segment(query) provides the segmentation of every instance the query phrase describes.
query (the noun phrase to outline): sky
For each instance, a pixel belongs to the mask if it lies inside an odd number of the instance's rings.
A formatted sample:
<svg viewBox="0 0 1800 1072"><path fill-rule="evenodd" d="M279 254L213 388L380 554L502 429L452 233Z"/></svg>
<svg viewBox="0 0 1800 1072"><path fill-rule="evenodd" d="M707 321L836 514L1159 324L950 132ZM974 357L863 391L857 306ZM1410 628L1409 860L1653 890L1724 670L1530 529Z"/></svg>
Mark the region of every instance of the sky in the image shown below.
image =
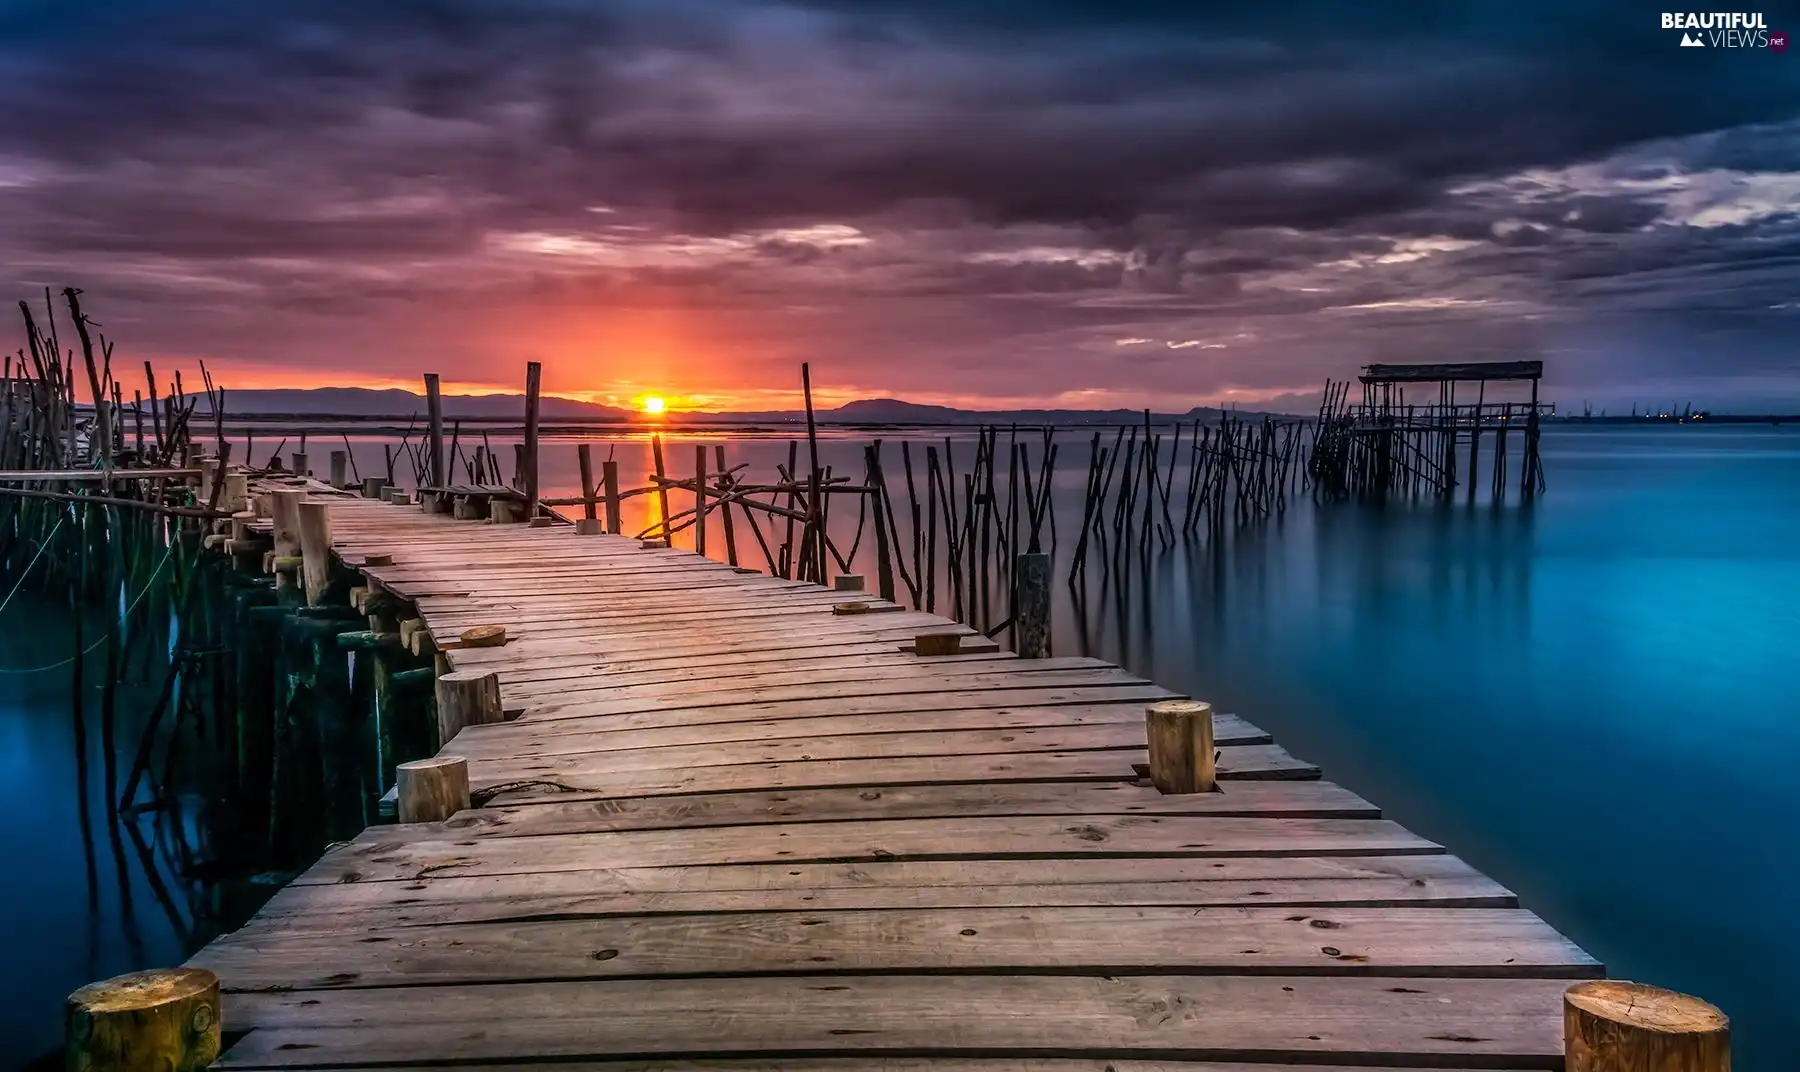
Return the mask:
<svg viewBox="0 0 1800 1072"><path fill-rule="evenodd" d="M1554 0L1489 3L1148 3L1129 0L380 0L3 0L0 20L0 278L17 298L74 284L126 364L207 365L226 386L410 386L435 370L455 389L519 389L526 360L543 360L547 392L625 403L654 393L677 407L770 408L793 403L805 360L824 403L877 395L976 407L1310 407L1324 381L1370 362L1543 358L1548 396L1567 409L1686 403L1726 410L1800 407L1800 49L1684 47L1651 5ZM1770 32L1800 27L1797 8L1760 13Z"/></svg>

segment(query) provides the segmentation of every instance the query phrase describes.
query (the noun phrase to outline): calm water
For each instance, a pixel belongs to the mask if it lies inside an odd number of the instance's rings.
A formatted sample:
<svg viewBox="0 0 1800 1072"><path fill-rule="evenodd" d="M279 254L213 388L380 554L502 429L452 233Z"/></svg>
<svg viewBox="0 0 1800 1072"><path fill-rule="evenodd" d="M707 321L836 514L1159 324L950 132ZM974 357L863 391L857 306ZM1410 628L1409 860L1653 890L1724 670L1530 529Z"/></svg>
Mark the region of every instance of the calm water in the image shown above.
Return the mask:
<svg viewBox="0 0 1800 1072"><path fill-rule="evenodd" d="M1793 842L1800 811L1800 657L1800 429L1692 427L1552 428L1543 438L1551 492L1533 508L1295 506L1216 549L1180 546L1105 582L1096 564L1079 605L1057 584L1056 652L1099 654L1248 718L1416 831L1440 841L1500 881L1621 975L1708 996L1733 1016L1739 1068L1754 1072L1800 1067L1785 996L1800 991L1800 941L1787 926L1778 895L1800 883ZM90 900L76 798L66 672L47 682L0 674L0 797L15 817L0 836L11 861L0 939L16 958L1 995L0 1054L55 1043L61 995L90 977L178 958L194 924L186 908L162 909L128 840L119 858L133 881L133 926L125 927L116 860L103 832L97 836L95 896ZM1065 559L1084 480L1086 445L1065 434L1057 479ZM22 665L62 647L17 626L39 612L12 607L0 622L0 665ZM545 494L576 491L574 448L561 442L545 447ZM729 455L766 477L786 443L730 439ZM597 458L615 446L628 487L649 467L643 441L598 442ZM828 441L825 461L860 474L860 448ZM693 439L669 442L669 470L692 472ZM380 444L358 440L354 451L365 475L380 468ZM762 556L739 529L740 553L756 565ZM891 487L900 485L893 445L886 456ZM651 505L648 497L631 501L630 525ZM328 443L310 447L319 469Z"/></svg>

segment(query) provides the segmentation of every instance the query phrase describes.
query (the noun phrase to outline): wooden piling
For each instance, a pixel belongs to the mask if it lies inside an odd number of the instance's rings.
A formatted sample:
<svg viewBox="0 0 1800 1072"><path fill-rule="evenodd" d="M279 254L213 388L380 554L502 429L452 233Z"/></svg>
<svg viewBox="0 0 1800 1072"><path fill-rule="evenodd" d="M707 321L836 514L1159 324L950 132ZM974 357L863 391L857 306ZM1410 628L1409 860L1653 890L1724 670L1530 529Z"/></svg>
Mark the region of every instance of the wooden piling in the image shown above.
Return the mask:
<svg viewBox="0 0 1800 1072"><path fill-rule="evenodd" d="M1015 556L1013 615L1018 654L1025 658L1047 658L1050 654L1050 583L1051 559L1049 554L1040 552L1025 552Z"/></svg>
<svg viewBox="0 0 1800 1072"><path fill-rule="evenodd" d="M947 632L919 633L915 638L914 648L917 655L923 657L939 657L960 654L962 634Z"/></svg>
<svg viewBox="0 0 1800 1072"><path fill-rule="evenodd" d="M695 551L703 557L707 552L706 529L708 464L705 444L695 444L695 506L694 529Z"/></svg>
<svg viewBox="0 0 1800 1072"><path fill-rule="evenodd" d="M1211 704L1190 700L1169 700L1150 705L1146 710L1146 726L1151 781L1164 794L1186 794L1211 792L1216 789L1214 733Z"/></svg>
<svg viewBox="0 0 1800 1072"><path fill-rule="evenodd" d="M269 493L270 514L273 524L274 553L279 558L292 557L301 554L299 505L307 494L301 489L277 489Z"/></svg>
<svg viewBox="0 0 1800 1072"><path fill-rule="evenodd" d="M298 518L298 532L303 565L304 589L308 605L315 606L321 605L330 581L332 544L329 503L321 501L302 501L297 504Z"/></svg>
<svg viewBox="0 0 1800 1072"><path fill-rule="evenodd" d="M435 373L426 373L423 378L427 402L428 440L427 478L431 487L443 487L446 483L443 419L439 375Z"/></svg>
<svg viewBox="0 0 1800 1072"><path fill-rule="evenodd" d="M596 520L596 506L590 443L578 444L578 461L583 500L584 520Z"/></svg>
<svg viewBox="0 0 1800 1072"><path fill-rule="evenodd" d="M542 364L533 360L527 364L524 439L521 463L520 486L524 496L524 518L529 519L537 514L539 491L539 421Z"/></svg>
<svg viewBox="0 0 1800 1072"><path fill-rule="evenodd" d="M208 969L175 968L132 973L82 987L71 994L65 1004L66 1068L72 1072L140 1072L146 1068L171 1072L199 1072L215 1062L221 1050L220 986L218 977Z"/></svg>
<svg viewBox="0 0 1800 1072"><path fill-rule="evenodd" d="M372 476L363 479L361 483L361 493L365 498L378 499L383 498L386 489L390 482L386 477Z"/></svg>
<svg viewBox="0 0 1800 1072"><path fill-rule="evenodd" d="M602 474L605 496L605 519L606 531L613 534L618 534L622 526L618 463L609 459L602 464Z"/></svg>
<svg viewBox="0 0 1800 1072"><path fill-rule="evenodd" d="M465 669L437 677L436 688L440 744L448 744L464 726L497 723L503 721L498 677L496 673Z"/></svg>
<svg viewBox="0 0 1800 1072"><path fill-rule="evenodd" d="M1720 1010L1703 1000L1652 986L1619 980L1592 980L1572 986L1564 996L1564 1042L1566 1072L1729 1072L1731 1066L1729 1020Z"/></svg>
<svg viewBox="0 0 1800 1072"><path fill-rule="evenodd" d="M439 756L397 764L397 784L398 821L403 824L440 822L471 806L470 784L467 759L457 756Z"/></svg>
<svg viewBox="0 0 1800 1072"><path fill-rule="evenodd" d="M341 489L347 486L349 453L344 450L334 450L329 453L329 481L332 487Z"/></svg>

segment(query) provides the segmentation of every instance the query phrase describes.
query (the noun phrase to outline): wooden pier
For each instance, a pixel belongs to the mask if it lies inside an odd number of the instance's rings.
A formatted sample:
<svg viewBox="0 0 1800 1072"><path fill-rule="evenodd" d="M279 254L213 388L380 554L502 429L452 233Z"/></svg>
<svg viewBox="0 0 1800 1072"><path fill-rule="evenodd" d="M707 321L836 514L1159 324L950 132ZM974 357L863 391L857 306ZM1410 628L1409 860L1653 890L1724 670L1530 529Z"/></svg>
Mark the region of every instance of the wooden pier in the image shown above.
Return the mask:
<svg viewBox="0 0 1800 1072"><path fill-rule="evenodd" d="M248 924L192 958L223 980L224 1068L365 1068L776 1069L1272 1070L1280 1066L1562 1068L1564 990L1601 967L1494 883L1437 845L1407 831L1236 716L1214 715L1219 791L1165 796L1145 780L1145 708L1175 694L1093 658L1019 659L951 621L841 591L737 569L688 552L556 526L475 523L315 487L338 558L377 588L414 602L448 669L498 674L503 721L467 725L440 752L466 759L477 806L440 822L375 827L327 853ZM929 657L912 650L920 633L961 634L959 654ZM454 648L466 628L504 625L504 646Z"/></svg>

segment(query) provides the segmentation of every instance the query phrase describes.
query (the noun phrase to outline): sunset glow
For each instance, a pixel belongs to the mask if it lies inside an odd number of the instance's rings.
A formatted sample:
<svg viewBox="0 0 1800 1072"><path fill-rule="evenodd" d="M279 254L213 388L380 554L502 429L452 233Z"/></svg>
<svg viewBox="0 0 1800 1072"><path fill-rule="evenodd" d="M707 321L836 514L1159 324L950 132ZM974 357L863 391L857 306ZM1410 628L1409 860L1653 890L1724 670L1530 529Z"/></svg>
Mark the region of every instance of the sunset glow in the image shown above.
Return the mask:
<svg viewBox="0 0 1800 1072"><path fill-rule="evenodd" d="M662 415L666 409L666 401L660 396L646 396L641 401L641 408L646 414L654 416Z"/></svg>

